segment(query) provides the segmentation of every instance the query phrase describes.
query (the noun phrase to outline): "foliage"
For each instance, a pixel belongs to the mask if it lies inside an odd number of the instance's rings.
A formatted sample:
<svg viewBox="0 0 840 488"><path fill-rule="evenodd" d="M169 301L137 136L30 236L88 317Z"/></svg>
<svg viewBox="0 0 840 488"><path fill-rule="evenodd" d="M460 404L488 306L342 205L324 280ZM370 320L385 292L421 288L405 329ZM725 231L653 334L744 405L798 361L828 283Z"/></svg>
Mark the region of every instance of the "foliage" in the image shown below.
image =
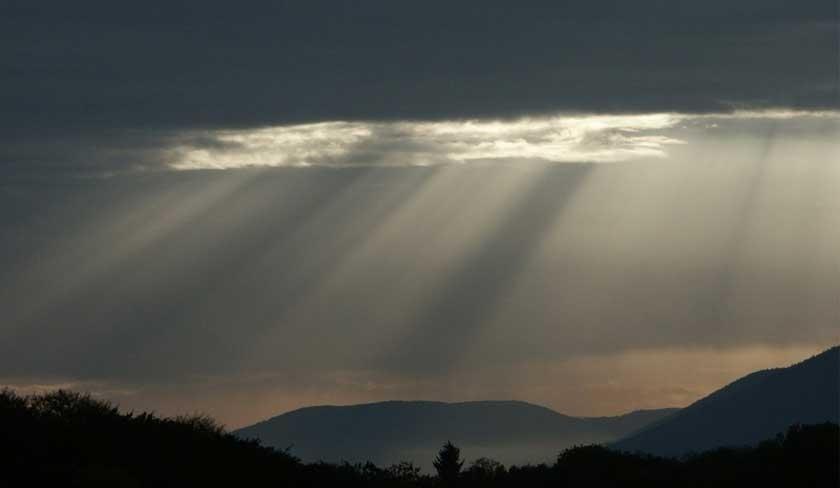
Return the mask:
<svg viewBox="0 0 840 488"><path fill-rule="evenodd" d="M503 465L497 461L485 457L481 457L472 462L468 469L463 473L464 483L469 486L500 486L507 475L507 471Z"/></svg>
<svg viewBox="0 0 840 488"><path fill-rule="evenodd" d="M238 439L207 416L163 418L147 413L121 413L114 405L82 394L64 391L24 397L6 389L0 392L0 486L77 486L81 487L220 486L423 488L448 487L645 487L784 487L797 486L837 488L840 474L840 429L837 424L794 425L784 433L753 447L724 448L673 459L611 450L601 446L578 446L561 452L553 465L504 466L487 458L476 459L463 471L460 449L448 441L435 459L438 477L427 475L411 462L403 462L383 469L370 463L356 464L302 463L287 453L261 446L258 441Z"/></svg>
<svg viewBox="0 0 840 488"><path fill-rule="evenodd" d="M464 461L460 460L460 449L450 442L446 442L439 452L433 464L437 472L439 479L444 486L456 486Z"/></svg>

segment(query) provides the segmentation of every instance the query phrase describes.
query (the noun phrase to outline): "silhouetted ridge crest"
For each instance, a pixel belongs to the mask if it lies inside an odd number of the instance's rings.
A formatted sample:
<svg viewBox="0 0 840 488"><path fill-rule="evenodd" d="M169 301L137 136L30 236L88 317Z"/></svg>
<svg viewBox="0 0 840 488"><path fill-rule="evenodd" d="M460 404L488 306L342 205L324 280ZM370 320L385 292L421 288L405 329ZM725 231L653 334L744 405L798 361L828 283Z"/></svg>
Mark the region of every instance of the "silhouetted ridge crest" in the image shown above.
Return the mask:
<svg viewBox="0 0 840 488"><path fill-rule="evenodd" d="M752 445L794 424L812 424L824 422L840 423L840 347L836 346L821 353L787 367L762 370L744 376L657 423L653 424L615 443L616 448L633 451L637 450L662 455L680 455L692 451L700 451L718 447Z"/></svg>

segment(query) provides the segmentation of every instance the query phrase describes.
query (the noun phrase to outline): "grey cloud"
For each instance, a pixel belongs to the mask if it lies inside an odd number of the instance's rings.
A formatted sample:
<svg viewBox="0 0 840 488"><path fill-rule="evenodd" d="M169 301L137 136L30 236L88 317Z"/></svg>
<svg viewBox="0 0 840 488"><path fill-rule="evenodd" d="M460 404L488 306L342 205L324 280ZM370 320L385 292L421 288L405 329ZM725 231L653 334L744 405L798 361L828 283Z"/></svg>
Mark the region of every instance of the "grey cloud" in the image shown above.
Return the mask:
<svg viewBox="0 0 840 488"><path fill-rule="evenodd" d="M426 2L415 4L374 1L339 4L335 2L258 2L237 8L226 2L144 3L142 7L99 2L4 2L0 8L2 71L0 159L5 163L36 165L60 152L68 153L66 163L132 164L93 150L91 146L116 147L108 132L133 131L180 133L185 130L252 127L326 120L371 120L511 117L567 111L604 112L706 112L748 107L828 108L837 106L836 5L832 0L714 2L644 2L530 2L524 5L505 2ZM86 135L76 148L59 144L45 154L42 144L75 138L80 131ZM147 165L160 161L155 154L147 154Z"/></svg>

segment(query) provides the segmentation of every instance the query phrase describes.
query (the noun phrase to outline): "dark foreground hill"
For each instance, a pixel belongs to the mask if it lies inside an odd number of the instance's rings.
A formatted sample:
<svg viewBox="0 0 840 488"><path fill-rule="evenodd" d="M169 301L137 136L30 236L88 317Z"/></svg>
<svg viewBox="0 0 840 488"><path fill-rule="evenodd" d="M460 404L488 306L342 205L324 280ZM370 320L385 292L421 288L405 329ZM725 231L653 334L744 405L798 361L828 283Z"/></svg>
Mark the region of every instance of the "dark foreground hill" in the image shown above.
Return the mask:
<svg viewBox="0 0 840 488"><path fill-rule="evenodd" d="M320 406L299 409L236 431L241 438L258 438L263 444L284 449L306 461L351 462L371 461L377 464L390 464L405 460L413 461L428 470L437 451L444 442L451 441L462 447L468 458L489 457L506 464L549 462L562 450L577 444L589 444L613 441L674 413L676 409L646 410L615 417L577 418L563 415L544 407L517 401L484 401L453 403L422 401L391 401L386 402L347 406Z"/></svg>
<svg viewBox="0 0 840 488"><path fill-rule="evenodd" d="M201 416L170 418L161 418L151 414L121 413L115 406L78 393L64 391L25 397L4 389L0 394L0 487L41 486L97 487L182 486L238 486L239 481L276 478L277 474L294 470L298 462L291 456L229 435L210 418Z"/></svg>
<svg viewBox="0 0 840 488"><path fill-rule="evenodd" d="M26 397L0 390L0 487L39 486L83 487L287 487L389 488L394 487L439 488L573 487L631 487L660 488L691 487L741 488L745 486L778 487L803 486L837 488L840 428L835 424L795 426L754 448L720 449L676 460L615 451L596 445L565 449L553 463L506 467L487 459L466 464L462 470L451 473L449 485L436 476L422 474L410 463L384 468L369 464L305 464L286 454L228 434L207 417L161 418L151 414L124 414L111 405L81 394L62 392Z"/></svg>
<svg viewBox="0 0 840 488"><path fill-rule="evenodd" d="M614 448L630 451L641 451L658 455L672 456L724 446L754 445L793 424L811 424L825 422L840 423L840 347L834 347L818 355L790 367L760 371L746 376L711 394L658 423L642 430L614 444Z"/></svg>

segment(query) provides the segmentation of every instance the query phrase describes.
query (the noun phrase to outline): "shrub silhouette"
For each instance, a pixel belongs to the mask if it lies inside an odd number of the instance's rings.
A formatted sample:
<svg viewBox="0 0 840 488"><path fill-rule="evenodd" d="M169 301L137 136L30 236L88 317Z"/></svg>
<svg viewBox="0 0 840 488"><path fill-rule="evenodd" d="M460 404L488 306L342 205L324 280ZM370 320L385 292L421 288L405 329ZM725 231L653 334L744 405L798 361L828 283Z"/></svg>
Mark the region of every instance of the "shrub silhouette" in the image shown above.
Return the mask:
<svg viewBox="0 0 840 488"><path fill-rule="evenodd" d="M421 468L410 462L404 461L386 468L387 477L392 481L394 486L414 486L422 477L421 472Z"/></svg>
<svg viewBox="0 0 840 488"><path fill-rule="evenodd" d="M466 486L500 486L506 478L507 471L503 465L497 461L485 457L481 457L472 462L468 469L463 472L462 477Z"/></svg>

